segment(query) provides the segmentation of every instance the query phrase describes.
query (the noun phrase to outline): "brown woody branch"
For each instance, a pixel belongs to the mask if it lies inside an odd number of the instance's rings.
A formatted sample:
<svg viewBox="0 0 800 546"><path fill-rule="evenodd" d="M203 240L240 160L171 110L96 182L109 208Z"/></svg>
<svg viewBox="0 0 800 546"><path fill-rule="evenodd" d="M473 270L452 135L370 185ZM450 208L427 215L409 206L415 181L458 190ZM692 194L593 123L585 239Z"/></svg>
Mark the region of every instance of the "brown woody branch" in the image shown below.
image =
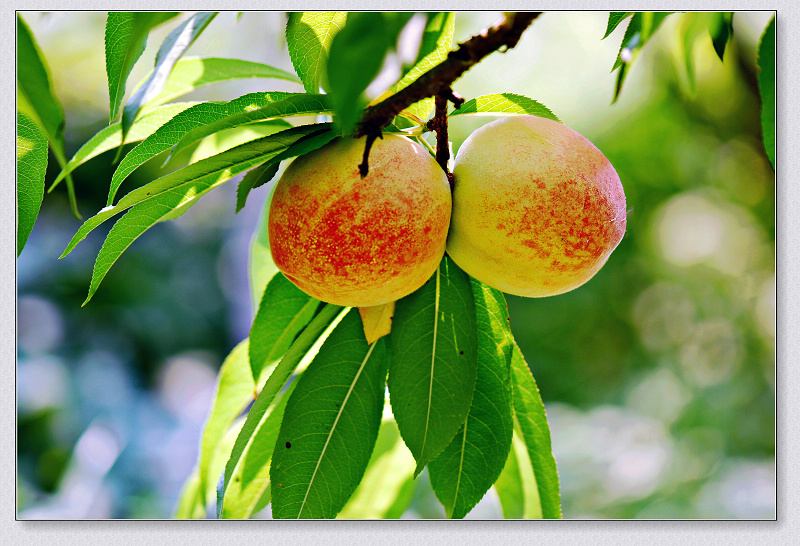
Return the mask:
<svg viewBox="0 0 800 546"><path fill-rule="evenodd" d="M364 163L360 165L362 176L366 175L368 154L371 145L385 127L404 109L415 103L428 97L443 97L452 100L457 104L464 101L454 96L451 87L454 82L469 69L494 51L510 49L516 46L522 34L542 12L507 13L505 18L477 35L460 44L458 48L450 52L444 61L421 76L407 87L383 101L367 109L355 130L354 137L368 136L364 157ZM437 99L437 105L441 103L441 99Z"/></svg>

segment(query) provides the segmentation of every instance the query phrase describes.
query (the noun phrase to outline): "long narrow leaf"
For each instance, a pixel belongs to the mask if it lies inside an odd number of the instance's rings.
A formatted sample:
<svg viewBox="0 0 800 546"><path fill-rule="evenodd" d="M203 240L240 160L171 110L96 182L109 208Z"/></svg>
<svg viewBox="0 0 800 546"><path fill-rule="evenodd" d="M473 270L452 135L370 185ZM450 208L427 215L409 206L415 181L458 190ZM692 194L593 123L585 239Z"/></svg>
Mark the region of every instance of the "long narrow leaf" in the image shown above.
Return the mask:
<svg viewBox="0 0 800 546"><path fill-rule="evenodd" d="M297 338L282 359L275 367L250 410L233 447L230 458L226 464L223 479L218 491L217 515L219 518L224 511L224 499L235 470L242 456L279 392L306 355L336 320L338 315L342 312L342 307L330 304L326 304Z"/></svg>
<svg viewBox="0 0 800 546"><path fill-rule="evenodd" d="M48 155L48 148L46 136L39 126L23 113L17 113L16 159L17 179L17 257L21 253L32 230L39 212L44 193L44 180L46 172Z"/></svg>
<svg viewBox="0 0 800 546"><path fill-rule="evenodd" d="M300 290L282 275L278 273L266 286L250 332L249 360L252 377L258 378L264 368L282 357L290 347L295 338L310 322L319 306L320 302Z"/></svg>
<svg viewBox="0 0 800 546"><path fill-rule="evenodd" d="M69 243L62 256L66 255L94 229L108 219L136 205L166 195L169 202L178 193L188 201L195 201L200 192L215 187L236 175L282 152L298 139L319 129L316 125L307 125L294 128L240 145L219 155L203 160L157 179L127 194L114 206L105 208L84 223Z"/></svg>
<svg viewBox="0 0 800 546"><path fill-rule="evenodd" d="M289 14L286 30L287 45L290 57L297 73L300 77L307 93L319 93L323 83L323 78L328 58L328 52L333 38L344 26L347 16L346 12L298 12Z"/></svg>
<svg viewBox="0 0 800 546"><path fill-rule="evenodd" d="M540 500L542 517L548 519L557 519L561 517L559 482L555 459L552 454L550 433L543 404L535 381L518 347L515 342L511 361L515 417L515 426L520 433L520 438L524 441L534 473Z"/></svg>
<svg viewBox="0 0 800 546"><path fill-rule="evenodd" d="M477 331L474 300L469 277L446 256L431 279L420 289L397 302L391 334L392 352L388 384L393 412L402 437L417 461L416 475L449 444L464 422L470 407L475 386L477 362Z"/></svg>
<svg viewBox="0 0 800 546"><path fill-rule="evenodd" d="M149 31L154 27L176 16L178 12L110 12L107 18L105 30L105 46L106 68L109 89L110 111L109 123L113 122L116 117L126 90L126 83L132 69L144 51Z"/></svg>
<svg viewBox="0 0 800 546"><path fill-rule="evenodd" d="M231 109L230 115L189 130L185 133L174 147L173 155L178 153L195 142L219 131L239 126L276 118L310 115L329 114L332 110L326 95L287 94L283 97L259 108L249 108L241 110Z"/></svg>
<svg viewBox="0 0 800 546"><path fill-rule="evenodd" d="M17 13L17 109L43 129L57 162L62 168L66 163L64 137L65 121L63 109L54 92L48 68L44 57L40 51L32 33L23 19ZM72 179L67 175L67 190L71 210L76 219L82 219L78 211ZM55 183L50 186L50 192L56 187Z"/></svg>
<svg viewBox="0 0 800 546"><path fill-rule="evenodd" d="M532 99L521 95L510 93L499 93L481 96L468 100L457 109L450 113L450 117L462 115L490 115L497 114L510 115L514 114L538 116L560 122L559 118L546 106Z"/></svg>
<svg viewBox="0 0 800 546"><path fill-rule="evenodd" d="M505 466L511 444L513 425L513 408L510 369L513 341L508 320L508 310L503 294L471 278L477 319L478 337L478 363L474 394L466 421L453 440L438 457L429 463L429 475L434 492L444 506L449 518L463 518L480 500L490 488Z"/></svg>
<svg viewBox="0 0 800 546"><path fill-rule="evenodd" d="M101 130L85 143L81 147L70 160L55 180L54 185L78 167L91 159L107 151L119 147L122 143L121 123L117 122ZM184 102L165 105L151 110L136 120L125 137L125 143L140 141L154 133L157 129L179 113L199 103L196 102Z"/></svg>
<svg viewBox="0 0 800 546"><path fill-rule="evenodd" d="M609 15L606 31L602 39L604 39L609 36L624 19L631 16L635 12L610 12Z"/></svg>
<svg viewBox="0 0 800 546"><path fill-rule="evenodd" d="M279 397L264 419L259 424L242 454L239 463L233 473L224 497L219 515L221 519L248 519L266 506L271 498L270 468L272 456L287 402L298 383L294 382Z"/></svg>
<svg viewBox="0 0 800 546"><path fill-rule="evenodd" d="M21 16L17 13L17 79L18 89L28 105L32 108L33 112L25 112L29 117L43 128L52 146L63 148L65 119L63 109L55 94L47 65L35 41L33 34Z"/></svg>
<svg viewBox="0 0 800 546"><path fill-rule="evenodd" d="M122 182L137 168L150 159L174 146L183 136L187 132L194 128L214 122L234 114L262 107L274 101L281 101L292 94L282 92L270 92L266 93L251 93L225 103L201 103L181 112L136 146L123 158L112 177L109 192L108 205L112 204L117 191Z"/></svg>
<svg viewBox="0 0 800 546"><path fill-rule="evenodd" d="M164 88L171 72L177 61L215 17L217 12L199 12L192 16L175 29L166 37L157 54L154 69L144 84L137 88L128 100L123 110L122 119L122 134L124 138L142 107L158 95Z"/></svg>
<svg viewBox="0 0 800 546"><path fill-rule="evenodd" d="M343 507L358 485L365 471L378 434L384 402L388 357L385 337L367 345L359 315L356 309L351 309L330 335L311 364L298 381L297 387L288 402L278 437L270 471L272 487L272 513L274 518L333 518Z"/></svg>
<svg viewBox="0 0 800 546"><path fill-rule="evenodd" d="M192 206L204 195L237 174L273 157L289 147L292 141L303 134L299 127L238 146L221 154L188 166L181 170L157 180L133 192L129 196L141 190L145 190L139 201L112 227L97 257L87 298L84 305L89 301L107 272L119 257L135 240L155 223L175 218ZM101 212L85 223L73 239L75 244L104 219ZM111 208L111 212L118 212L121 206Z"/></svg>
<svg viewBox="0 0 800 546"><path fill-rule="evenodd" d="M164 104L202 87L213 84L228 81L253 78L276 79L299 82L298 78L294 75L281 69L257 62L231 58L213 58L183 57L175 64L162 91L143 106L143 110L149 110L157 106ZM150 74L134 88L137 90L149 80Z"/></svg>

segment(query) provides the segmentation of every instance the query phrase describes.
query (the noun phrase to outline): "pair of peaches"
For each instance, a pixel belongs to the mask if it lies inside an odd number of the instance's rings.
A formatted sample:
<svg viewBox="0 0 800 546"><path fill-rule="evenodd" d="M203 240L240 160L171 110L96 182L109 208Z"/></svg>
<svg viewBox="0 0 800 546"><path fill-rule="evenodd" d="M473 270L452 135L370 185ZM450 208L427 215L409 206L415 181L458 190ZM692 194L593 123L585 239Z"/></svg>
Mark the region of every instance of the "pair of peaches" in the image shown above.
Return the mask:
<svg viewBox="0 0 800 546"><path fill-rule="evenodd" d="M358 167L364 151L364 139L340 138L318 150L294 160L277 183L268 215L269 244L275 264L301 290L322 301L346 306L369 307L395 301L417 290L434 274L445 252L469 275L502 292L527 297L543 297L564 293L586 283L604 264L626 231L626 203L619 177L607 158L588 140L565 125L543 118L525 115L504 118L485 125L470 135L456 155L452 190L442 169L424 147L404 136L385 134L371 148L368 174L362 178Z"/></svg>

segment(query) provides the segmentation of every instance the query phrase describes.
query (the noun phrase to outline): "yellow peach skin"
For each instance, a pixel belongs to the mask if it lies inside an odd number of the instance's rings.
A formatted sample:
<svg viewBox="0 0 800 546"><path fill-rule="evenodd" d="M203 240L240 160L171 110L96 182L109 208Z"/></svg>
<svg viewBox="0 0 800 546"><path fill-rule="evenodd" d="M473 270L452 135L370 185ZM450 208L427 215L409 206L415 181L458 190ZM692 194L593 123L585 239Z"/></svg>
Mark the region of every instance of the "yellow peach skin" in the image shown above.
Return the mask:
<svg viewBox="0 0 800 546"><path fill-rule="evenodd" d="M458 265L471 276L506 293L529 297L543 297L560 294L577 288L592 278L605 263L624 235L626 224L625 196L618 175L606 157L587 139L561 123L533 116L514 116L491 122L472 133L460 147L455 161L452 221L446 251Z"/></svg>
<svg viewBox="0 0 800 546"><path fill-rule="evenodd" d="M269 248L276 265L292 283L313 297L334 304L362 307L373 306L397 300L418 289L432 276L443 256L451 212L451 193L445 174L425 148L402 136L387 134L375 141L370 153L368 174L362 180L358 166L362 161L365 139L341 138L316 151L296 159L287 169L276 185L268 216Z"/></svg>

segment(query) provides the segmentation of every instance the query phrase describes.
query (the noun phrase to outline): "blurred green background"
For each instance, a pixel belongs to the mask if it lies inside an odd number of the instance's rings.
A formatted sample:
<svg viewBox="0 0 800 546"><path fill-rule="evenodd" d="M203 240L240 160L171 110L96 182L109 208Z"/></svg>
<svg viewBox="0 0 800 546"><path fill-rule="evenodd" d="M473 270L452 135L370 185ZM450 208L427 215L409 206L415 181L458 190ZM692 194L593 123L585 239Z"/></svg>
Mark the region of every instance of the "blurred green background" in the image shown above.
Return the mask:
<svg viewBox="0 0 800 546"><path fill-rule="evenodd" d="M546 405L567 518L775 518L775 177L762 148L755 57L758 40L772 13L735 13L733 38L721 63L707 34L692 24L707 14L671 14L634 62L617 103L611 104L616 74L610 73L626 25L604 40L607 12L554 12L537 19L515 49L491 55L457 82L454 89L464 97L511 91L540 101L601 149L617 169L627 194L628 233L601 272L585 286L564 295L543 299L508 298L514 334L533 371ZM40 217L18 262L18 357L17 380L18 518L163 518L171 515L181 486L194 465L201 430L213 394L215 374L227 352L248 333L253 314L247 271L249 245L270 186L254 191L244 211L235 216L235 180L212 193L180 219L155 226L123 255L89 305L82 309L94 258L110 225L95 231L68 258L56 260L79 225L70 215L63 187L45 197ZM66 110L68 156L109 121L103 50L104 13L23 13L51 69L55 89ZM283 36L284 13L237 13L220 13L187 54L246 58L292 71ZM80 211L89 216L104 206L112 170L113 151L93 159L74 173ZM195 91L187 100L222 100L261 90L303 90L287 81L245 80ZM424 475L406 517L443 517ZM472 12L457 15L456 40L462 41L494 22L500 13ZM158 46L177 20L155 30L129 81L129 88L150 70ZM470 132L493 117L454 118L449 130L456 150ZM496 497L491 490L468 517L502 517ZM133 174L127 189L159 176L160 157ZM695 85L687 76L685 56L693 61ZM51 158L47 184L58 174Z"/></svg>

